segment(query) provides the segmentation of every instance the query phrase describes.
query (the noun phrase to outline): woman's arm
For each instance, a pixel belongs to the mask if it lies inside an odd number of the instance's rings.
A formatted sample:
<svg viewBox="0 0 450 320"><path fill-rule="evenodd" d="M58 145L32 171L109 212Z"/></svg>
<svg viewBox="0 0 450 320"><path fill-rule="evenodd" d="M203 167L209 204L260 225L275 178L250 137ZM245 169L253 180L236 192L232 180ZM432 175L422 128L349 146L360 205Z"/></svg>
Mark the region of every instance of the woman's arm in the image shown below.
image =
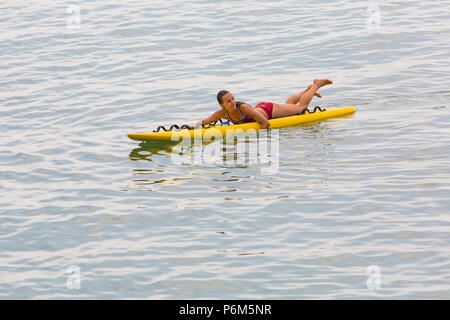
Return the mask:
<svg viewBox="0 0 450 320"><path fill-rule="evenodd" d="M246 104L241 104L240 108L242 112L246 115L250 116L261 125L261 129L266 129L270 127L270 122L260 113L250 106Z"/></svg>
<svg viewBox="0 0 450 320"><path fill-rule="evenodd" d="M219 120L219 119L224 117L224 113L223 110L219 110L215 112L212 115L205 119L197 122L194 125L196 126L202 124L202 125L206 125L210 123L212 123Z"/></svg>

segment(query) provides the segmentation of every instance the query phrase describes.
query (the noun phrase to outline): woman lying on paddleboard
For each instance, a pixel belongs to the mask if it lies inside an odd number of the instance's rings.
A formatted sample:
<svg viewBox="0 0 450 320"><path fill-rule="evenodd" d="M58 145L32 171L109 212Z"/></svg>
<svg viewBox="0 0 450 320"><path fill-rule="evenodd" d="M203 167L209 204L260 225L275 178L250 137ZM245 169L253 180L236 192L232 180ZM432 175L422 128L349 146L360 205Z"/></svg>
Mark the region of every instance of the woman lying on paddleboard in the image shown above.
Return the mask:
<svg viewBox="0 0 450 320"><path fill-rule="evenodd" d="M312 84L305 90L292 96L283 104L268 102L262 102L254 107L242 102L236 102L232 93L225 90L220 91L216 97L222 109L215 112L209 117L196 123L195 125L206 125L214 122L222 118L230 120L234 124L256 121L261 125L261 129L266 129L270 127L270 123L268 120L276 118L285 117L300 114L306 109L314 96L321 97L317 90L321 87L328 84L332 84L332 81L325 79L315 79Z"/></svg>

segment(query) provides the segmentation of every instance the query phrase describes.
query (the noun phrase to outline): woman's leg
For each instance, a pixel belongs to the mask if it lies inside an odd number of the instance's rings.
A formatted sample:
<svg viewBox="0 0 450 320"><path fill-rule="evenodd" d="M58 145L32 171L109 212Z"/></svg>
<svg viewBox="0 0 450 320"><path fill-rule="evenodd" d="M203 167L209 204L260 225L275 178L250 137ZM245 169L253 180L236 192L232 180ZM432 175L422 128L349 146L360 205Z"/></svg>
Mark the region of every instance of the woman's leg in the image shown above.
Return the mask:
<svg viewBox="0 0 450 320"><path fill-rule="evenodd" d="M325 79L315 79L312 86L308 87L308 89L300 96L298 104L287 103L285 104L274 104L272 116L274 118L284 117L299 114L303 112L309 105L317 90L321 87L328 84L332 84L332 81Z"/></svg>
<svg viewBox="0 0 450 320"><path fill-rule="evenodd" d="M315 79L311 88L306 92L302 95L298 103L302 108L306 109L314 96L317 90L321 87L330 84L332 84L332 81L328 79Z"/></svg>
<svg viewBox="0 0 450 320"><path fill-rule="evenodd" d="M286 100L285 104L297 104L303 94L310 89L312 85L309 85L306 89L298 93L293 95Z"/></svg>
<svg viewBox="0 0 450 320"><path fill-rule="evenodd" d="M302 95L309 90L312 86L313 85L309 85L305 90L294 95L293 95L286 100L285 104L297 104L299 101ZM314 95L320 98L322 97L317 91Z"/></svg>

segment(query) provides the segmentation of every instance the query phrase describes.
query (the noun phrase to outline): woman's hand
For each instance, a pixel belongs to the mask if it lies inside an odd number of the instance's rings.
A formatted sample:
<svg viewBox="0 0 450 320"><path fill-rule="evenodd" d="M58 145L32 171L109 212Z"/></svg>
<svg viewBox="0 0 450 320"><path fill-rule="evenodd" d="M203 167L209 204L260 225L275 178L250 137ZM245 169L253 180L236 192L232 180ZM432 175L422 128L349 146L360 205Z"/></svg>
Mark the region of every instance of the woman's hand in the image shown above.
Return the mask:
<svg viewBox="0 0 450 320"><path fill-rule="evenodd" d="M265 122L267 123L261 124L261 129L268 129L270 126L270 122L269 121Z"/></svg>
<svg viewBox="0 0 450 320"><path fill-rule="evenodd" d="M245 112L243 113L250 116L261 125L261 129L266 129L270 127L270 123L266 117L252 107L246 104L242 104L241 106L241 110Z"/></svg>

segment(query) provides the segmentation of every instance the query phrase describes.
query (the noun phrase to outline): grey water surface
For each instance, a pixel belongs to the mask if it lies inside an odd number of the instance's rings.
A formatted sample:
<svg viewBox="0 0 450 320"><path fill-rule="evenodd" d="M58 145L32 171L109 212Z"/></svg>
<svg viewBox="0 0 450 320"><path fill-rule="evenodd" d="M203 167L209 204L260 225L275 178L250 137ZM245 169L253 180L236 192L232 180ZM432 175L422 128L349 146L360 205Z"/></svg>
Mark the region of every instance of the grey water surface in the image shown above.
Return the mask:
<svg viewBox="0 0 450 320"><path fill-rule="evenodd" d="M450 299L450 128L450 46L449 1L177 1L18 1L0 1L0 299ZM150 132L160 125L191 124L217 110L216 93L223 88L252 105L262 101L283 102L317 78L330 78L334 83L321 89L322 99L314 98L311 106L357 108L353 116L272 131L279 136L277 166L271 174L262 174L268 164L253 158L247 164L248 152L234 152L236 163L214 162L175 162L173 145L140 143L126 138L129 132ZM203 152L202 146L190 150L193 155Z"/></svg>

